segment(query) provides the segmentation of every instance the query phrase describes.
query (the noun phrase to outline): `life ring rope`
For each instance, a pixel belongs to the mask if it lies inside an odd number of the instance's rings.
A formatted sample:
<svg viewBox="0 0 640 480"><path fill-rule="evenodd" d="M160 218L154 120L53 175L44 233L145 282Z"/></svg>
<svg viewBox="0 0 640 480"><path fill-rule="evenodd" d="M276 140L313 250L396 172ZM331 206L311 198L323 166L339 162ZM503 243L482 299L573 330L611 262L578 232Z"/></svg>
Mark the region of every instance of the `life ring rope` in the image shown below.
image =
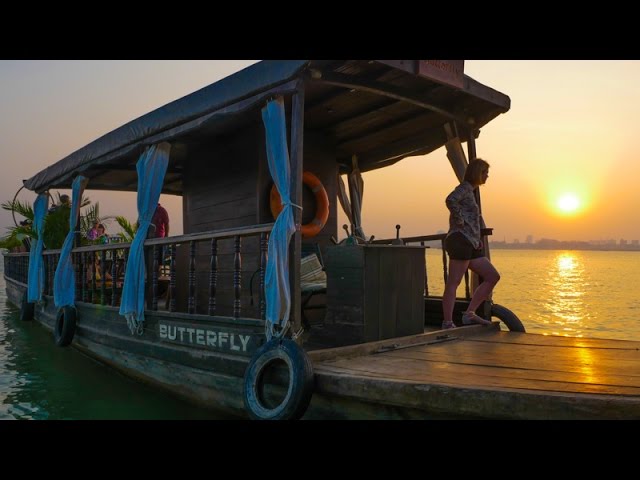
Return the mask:
<svg viewBox="0 0 640 480"><path fill-rule="evenodd" d="M318 177L309 171L303 173L303 183L313 192L316 202L316 210L315 217L308 223L301 226L301 233L304 238L310 238L316 236L324 227L328 219L329 213L329 200L326 190ZM271 189L270 196L270 209L275 220L283 209L281 197L274 182ZM292 203L291 205L302 208Z"/></svg>

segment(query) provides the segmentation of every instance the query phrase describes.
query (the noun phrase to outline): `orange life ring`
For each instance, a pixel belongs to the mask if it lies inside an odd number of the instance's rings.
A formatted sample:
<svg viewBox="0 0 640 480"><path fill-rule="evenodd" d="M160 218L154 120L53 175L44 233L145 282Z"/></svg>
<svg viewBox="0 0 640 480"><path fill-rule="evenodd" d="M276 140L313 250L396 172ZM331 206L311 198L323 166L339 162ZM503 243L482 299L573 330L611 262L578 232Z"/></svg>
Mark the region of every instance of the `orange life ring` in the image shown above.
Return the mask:
<svg viewBox="0 0 640 480"><path fill-rule="evenodd" d="M308 186L315 195L316 203L316 215L312 221L301 226L301 233L304 238L310 238L318 234L327 222L329 214L329 201L327 193L319 178L310 172L303 172L303 183ZM270 196L270 207L274 220L279 215L283 208L281 201L281 197L274 183L271 189Z"/></svg>

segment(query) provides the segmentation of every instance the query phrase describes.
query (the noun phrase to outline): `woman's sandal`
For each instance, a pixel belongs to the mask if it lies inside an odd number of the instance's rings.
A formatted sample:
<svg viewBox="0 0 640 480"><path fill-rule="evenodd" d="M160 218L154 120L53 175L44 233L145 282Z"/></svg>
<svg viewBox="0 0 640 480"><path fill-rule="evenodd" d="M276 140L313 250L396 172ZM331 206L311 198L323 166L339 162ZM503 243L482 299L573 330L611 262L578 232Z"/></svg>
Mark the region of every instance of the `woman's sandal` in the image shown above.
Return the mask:
<svg viewBox="0 0 640 480"><path fill-rule="evenodd" d="M451 322L443 322L442 325L441 329L444 330L453 328L457 328L457 327L452 320Z"/></svg>
<svg viewBox="0 0 640 480"><path fill-rule="evenodd" d="M465 325L477 324L486 325L491 325L492 322L483 318L479 316L474 312L468 312L463 312L462 317L462 323Z"/></svg>

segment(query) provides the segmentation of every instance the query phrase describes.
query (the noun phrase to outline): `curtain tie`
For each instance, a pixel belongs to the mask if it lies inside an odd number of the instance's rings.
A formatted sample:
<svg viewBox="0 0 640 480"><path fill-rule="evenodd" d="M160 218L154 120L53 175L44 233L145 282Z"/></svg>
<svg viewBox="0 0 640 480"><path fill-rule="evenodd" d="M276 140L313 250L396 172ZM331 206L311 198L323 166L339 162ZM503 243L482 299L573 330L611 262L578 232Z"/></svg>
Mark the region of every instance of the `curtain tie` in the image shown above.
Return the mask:
<svg viewBox="0 0 640 480"><path fill-rule="evenodd" d="M282 202L283 207L284 206L289 205L291 206L299 209L302 210L302 207L289 201L290 202Z"/></svg>

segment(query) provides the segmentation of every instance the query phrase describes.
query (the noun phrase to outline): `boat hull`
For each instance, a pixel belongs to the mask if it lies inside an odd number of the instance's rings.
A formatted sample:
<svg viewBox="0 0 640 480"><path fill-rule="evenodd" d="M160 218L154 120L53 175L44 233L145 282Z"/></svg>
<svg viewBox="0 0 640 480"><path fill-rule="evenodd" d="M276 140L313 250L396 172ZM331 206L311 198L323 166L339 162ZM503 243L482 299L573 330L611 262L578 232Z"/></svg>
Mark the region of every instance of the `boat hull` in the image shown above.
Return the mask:
<svg viewBox="0 0 640 480"><path fill-rule="evenodd" d="M501 331L497 321L491 326L472 326L329 349L308 351L315 372L313 397L303 419L447 419L466 418L529 419L640 419L639 342L557 337ZM77 307L77 328L71 346L135 379L163 389L193 403L243 418L248 418L243 401L244 374L252 355L264 341L264 327L260 321L162 312L146 312L145 329L143 335L132 335L117 308L78 302ZM56 313L51 297L45 297L45 301L35 306L34 319L50 330L54 328ZM6 277L8 299L16 305L20 304L27 286ZM285 385L284 376L275 375L275 383ZM283 387L270 386L276 394L282 395ZM609 378L608 382L595 382L596 378ZM583 375L587 366L591 375Z"/></svg>

